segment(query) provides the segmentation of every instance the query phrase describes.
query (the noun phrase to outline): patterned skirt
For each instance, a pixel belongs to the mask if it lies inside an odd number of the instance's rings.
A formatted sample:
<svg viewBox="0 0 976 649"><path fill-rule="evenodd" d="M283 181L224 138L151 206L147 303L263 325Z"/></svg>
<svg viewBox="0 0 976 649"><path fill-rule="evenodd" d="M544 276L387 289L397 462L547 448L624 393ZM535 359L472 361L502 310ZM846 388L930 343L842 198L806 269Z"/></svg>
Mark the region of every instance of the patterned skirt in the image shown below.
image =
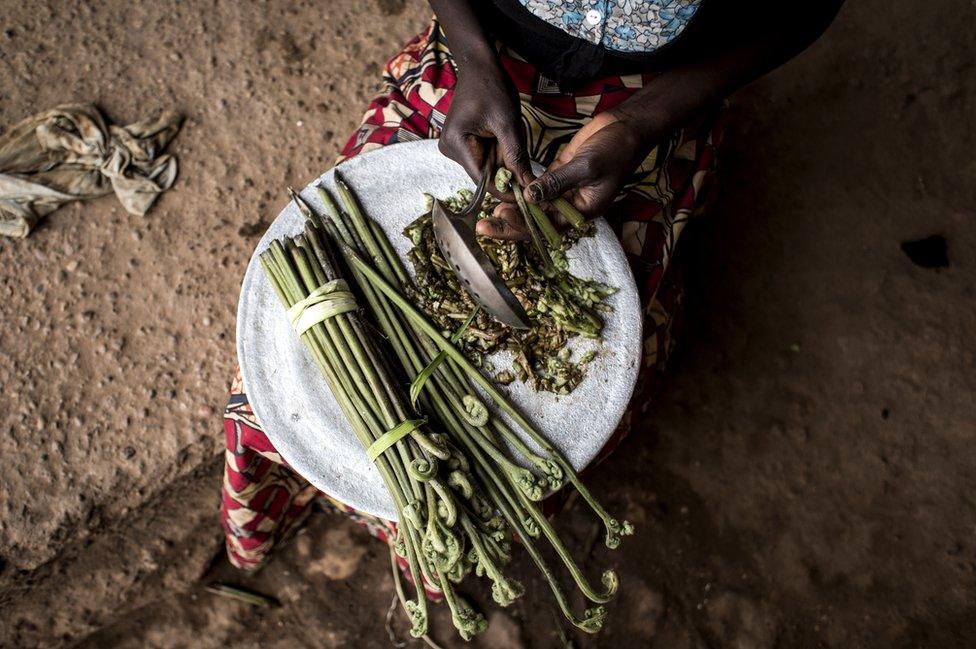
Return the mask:
<svg viewBox="0 0 976 649"><path fill-rule="evenodd" d="M629 257L640 294L644 318L643 365L632 401L620 425L594 464L611 452L630 429L634 417L646 409L673 345L672 329L680 318L682 287L679 265L672 263L676 244L687 221L702 209L715 165L715 150L719 136L715 112L674 133L650 152L606 215ZM225 468L222 492L221 517L228 555L233 565L248 569L259 566L279 542L297 527L315 503L347 513L367 528L372 535L387 542L395 536L395 524L355 510L317 490L288 466L269 440L248 403L238 369L223 420L226 439ZM435 21L386 64L383 76L385 88L370 104L359 127L345 145L339 161L393 143L438 137L450 106L457 75L444 35ZM569 93L561 93L557 86L516 54L499 45L500 61L519 93L530 158L546 166L582 126L595 115L622 102L647 84L654 83L654 75L628 75L597 79Z"/></svg>

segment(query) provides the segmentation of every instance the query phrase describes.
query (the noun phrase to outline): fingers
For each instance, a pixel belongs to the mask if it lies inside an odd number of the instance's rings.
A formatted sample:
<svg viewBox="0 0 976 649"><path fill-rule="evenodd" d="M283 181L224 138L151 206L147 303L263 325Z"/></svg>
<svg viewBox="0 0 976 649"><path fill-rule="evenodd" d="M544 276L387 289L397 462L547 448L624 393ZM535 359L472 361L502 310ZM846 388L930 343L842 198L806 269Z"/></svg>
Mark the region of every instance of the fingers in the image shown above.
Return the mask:
<svg viewBox="0 0 976 649"><path fill-rule="evenodd" d="M496 162L499 167L504 166L513 172L514 179L523 187L536 178L531 170L531 163L525 145L520 121L498 129L496 136L497 145L495 148ZM508 203L513 203L515 199L511 191L499 191L492 183L489 187L489 192L501 201Z"/></svg>
<svg viewBox="0 0 976 649"><path fill-rule="evenodd" d="M476 229L477 234L483 235L502 240L527 240L530 236L522 218L514 205L510 203L500 203L495 207L492 218L482 219L477 222Z"/></svg>
<svg viewBox="0 0 976 649"><path fill-rule="evenodd" d="M553 200L568 191L576 188L581 184L593 177L589 163L584 158L578 156L557 168L551 168L526 187L524 194L525 198L531 202L536 203Z"/></svg>
<svg viewBox="0 0 976 649"><path fill-rule="evenodd" d="M485 113L479 111L476 118L472 117L470 107L461 104L458 97L449 113L438 142L439 152L461 165L473 180L480 181L485 156L490 143L497 142L495 154L498 161L512 171L515 178L523 187L534 179L531 170L531 163L526 149L524 130L517 108L508 111L496 108Z"/></svg>
<svg viewBox="0 0 976 649"><path fill-rule="evenodd" d="M495 133L498 144L498 153L507 168L513 172L515 178L523 187L533 180L534 176L531 171L531 166L520 122L506 124Z"/></svg>

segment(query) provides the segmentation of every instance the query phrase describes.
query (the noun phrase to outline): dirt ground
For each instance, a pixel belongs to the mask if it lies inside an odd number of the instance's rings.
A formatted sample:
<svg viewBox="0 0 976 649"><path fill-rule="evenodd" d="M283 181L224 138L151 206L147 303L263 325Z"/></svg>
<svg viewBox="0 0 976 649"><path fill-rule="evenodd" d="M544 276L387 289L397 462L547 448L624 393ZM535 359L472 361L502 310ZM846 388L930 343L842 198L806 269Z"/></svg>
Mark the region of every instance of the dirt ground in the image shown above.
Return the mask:
<svg viewBox="0 0 976 649"><path fill-rule="evenodd" d="M651 416L593 478L595 492L638 525L639 534L611 556L594 549L593 564L616 563L624 581L607 627L599 637L575 637L579 646L697 648L950 648L976 645L976 229L976 5L967 0L919 4L905 0L850 1L826 36L801 58L733 97L722 167L722 193L715 212L685 239L690 268L687 329L669 381ZM389 647L383 620L392 591L386 550L347 520L321 513L257 575L242 576L223 561L216 515L222 444L219 417L234 364L234 319L239 283L252 246L285 201L284 186L302 185L328 167L377 86L380 65L428 19L420 1L18 3L2 0L0 12L0 129L35 111L68 101L95 101L118 121L135 120L164 107L183 110L188 120L175 145L182 176L146 218L129 216L112 197L58 211L26 241L0 240L0 458L0 647ZM491 613L491 630L476 647L560 646L543 584L529 577L527 596L509 610ZM210 595L202 586L216 578L276 596L282 606L267 610ZM901 244L931 235L945 237L949 266L928 269L909 258ZM559 519L570 547L586 552L592 529L588 517L574 508ZM434 634L446 646L456 645L442 610Z"/></svg>

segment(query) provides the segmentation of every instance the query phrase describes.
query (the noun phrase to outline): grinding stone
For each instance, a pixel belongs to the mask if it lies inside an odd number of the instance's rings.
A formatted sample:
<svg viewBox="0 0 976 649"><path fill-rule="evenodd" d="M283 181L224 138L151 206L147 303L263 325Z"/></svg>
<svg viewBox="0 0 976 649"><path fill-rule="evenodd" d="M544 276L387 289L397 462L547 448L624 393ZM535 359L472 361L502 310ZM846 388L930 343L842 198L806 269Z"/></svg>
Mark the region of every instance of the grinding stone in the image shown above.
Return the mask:
<svg viewBox="0 0 976 649"><path fill-rule="evenodd" d="M359 510L393 521L397 519L395 508L379 474L346 421L311 356L289 326L285 313L257 259L274 239L297 234L303 229L303 218L291 202L279 214L257 246L244 276L238 310L237 331L238 355L249 400L270 441L291 466L317 488ZM539 391L517 381L504 388L512 400L565 455L578 471L590 462L601 449L621 419L636 382L640 360L641 320L638 293L622 248L607 223L602 218L596 222L596 236L582 240L569 252L571 273L620 288L608 301L615 311L606 315L603 343L576 338L572 341L573 359L595 347L598 355L589 365L587 376L571 395L561 396ZM424 211L424 191L444 198L462 188L474 188L462 168L440 154L435 140L395 144L356 157L341 165L341 173L360 200L366 213L380 224L400 256L405 259L411 243L401 234L403 228ZM320 182L330 189L334 187L331 169L300 193L316 210L322 207L314 188ZM510 367L510 355L503 352L489 358L496 368Z"/></svg>

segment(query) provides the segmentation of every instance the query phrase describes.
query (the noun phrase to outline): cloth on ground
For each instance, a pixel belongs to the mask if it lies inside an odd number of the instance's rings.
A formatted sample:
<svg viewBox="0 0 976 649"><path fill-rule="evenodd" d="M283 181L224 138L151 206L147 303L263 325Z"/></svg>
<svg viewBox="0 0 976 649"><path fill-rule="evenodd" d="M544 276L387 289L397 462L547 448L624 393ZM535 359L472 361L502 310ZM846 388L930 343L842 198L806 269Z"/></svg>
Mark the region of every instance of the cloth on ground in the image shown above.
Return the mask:
<svg viewBox="0 0 976 649"><path fill-rule="evenodd" d="M27 118L0 135L0 235L25 238L41 219L68 201L88 199L114 192L130 214L145 215L159 194L173 186L177 174L177 158L162 152L179 131L183 117L169 110L158 116L124 126L110 124L96 107L90 104L66 104Z"/></svg>

